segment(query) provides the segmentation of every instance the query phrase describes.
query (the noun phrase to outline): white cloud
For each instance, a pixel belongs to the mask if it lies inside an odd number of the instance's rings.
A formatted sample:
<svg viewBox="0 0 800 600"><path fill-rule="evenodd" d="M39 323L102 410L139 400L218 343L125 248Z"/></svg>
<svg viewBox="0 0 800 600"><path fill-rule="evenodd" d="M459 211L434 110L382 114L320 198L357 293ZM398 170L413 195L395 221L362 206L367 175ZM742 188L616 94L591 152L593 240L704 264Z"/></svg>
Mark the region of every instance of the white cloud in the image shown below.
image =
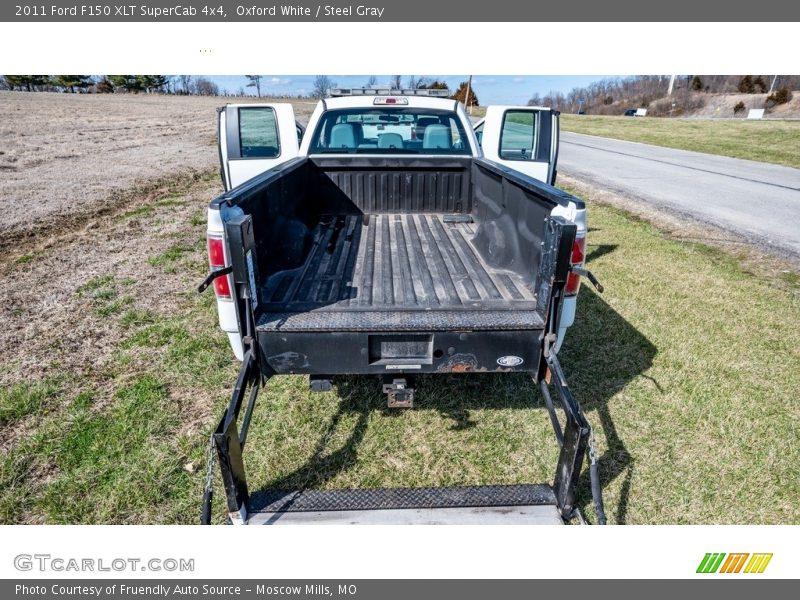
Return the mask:
<svg viewBox="0 0 800 600"><path fill-rule="evenodd" d="M525 81L526 81L524 77L514 77L512 80L513 83L518 83L516 84L525 83Z"/></svg>
<svg viewBox="0 0 800 600"><path fill-rule="evenodd" d="M269 80L269 84L274 85L287 85L291 83L291 80L287 78L283 78L273 77Z"/></svg>

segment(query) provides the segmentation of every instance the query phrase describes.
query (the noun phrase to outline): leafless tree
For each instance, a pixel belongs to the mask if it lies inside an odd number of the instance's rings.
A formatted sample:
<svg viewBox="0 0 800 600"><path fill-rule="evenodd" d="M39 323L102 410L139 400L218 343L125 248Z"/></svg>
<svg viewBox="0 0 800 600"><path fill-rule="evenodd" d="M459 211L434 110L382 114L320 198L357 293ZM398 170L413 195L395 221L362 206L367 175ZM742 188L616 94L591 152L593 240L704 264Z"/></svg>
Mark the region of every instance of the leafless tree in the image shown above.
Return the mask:
<svg viewBox="0 0 800 600"><path fill-rule="evenodd" d="M327 75L317 75L314 80L311 95L314 98L321 99L326 97L329 89L336 86L336 82L332 81Z"/></svg>
<svg viewBox="0 0 800 600"><path fill-rule="evenodd" d="M528 106L541 106L543 101L541 95L538 93L534 93L528 102Z"/></svg>
<svg viewBox="0 0 800 600"><path fill-rule="evenodd" d="M246 87L255 87L257 91L257 95L260 99L261 95L261 83L262 75L245 75L249 81Z"/></svg>
<svg viewBox="0 0 800 600"><path fill-rule="evenodd" d="M427 88L432 82L432 78L425 76L418 76L410 75L408 81L408 89L418 89Z"/></svg>
<svg viewBox="0 0 800 600"><path fill-rule="evenodd" d="M378 79L375 75L371 75L367 81L365 85L365 87L369 88L374 87L378 85Z"/></svg>
<svg viewBox="0 0 800 600"><path fill-rule="evenodd" d="M181 93L185 94L187 95L191 93L192 75L181 75L177 77L180 82L181 89Z"/></svg>
<svg viewBox="0 0 800 600"><path fill-rule="evenodd" d="M194 84L194 90L197 95L206 96L215 96L219 95L219 87L212 81L204 77L196 77Z"/></svg>

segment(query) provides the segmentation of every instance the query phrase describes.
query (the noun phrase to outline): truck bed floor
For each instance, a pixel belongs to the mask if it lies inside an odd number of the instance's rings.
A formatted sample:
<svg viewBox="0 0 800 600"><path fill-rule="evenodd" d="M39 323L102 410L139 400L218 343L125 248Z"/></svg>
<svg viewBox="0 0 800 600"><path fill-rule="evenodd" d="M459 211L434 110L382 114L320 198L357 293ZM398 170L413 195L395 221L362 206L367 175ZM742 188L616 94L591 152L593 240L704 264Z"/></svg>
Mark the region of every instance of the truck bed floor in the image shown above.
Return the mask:
<svg viewBox="0 0 800 600"><path fill-rule="evenodd" d="M314 231L314 244L304 265L300 268L276 273L269 278L261 295L266 313L259 322L259 329L394 329L398 330L452 328L530 329L543 327L541 316L535 312L535 296L527 282L514 272L492 268L481 257L470 241L475 233L473 224L460 215L406 214L374 214L370 215L340 215L324 217Z"/></svg>

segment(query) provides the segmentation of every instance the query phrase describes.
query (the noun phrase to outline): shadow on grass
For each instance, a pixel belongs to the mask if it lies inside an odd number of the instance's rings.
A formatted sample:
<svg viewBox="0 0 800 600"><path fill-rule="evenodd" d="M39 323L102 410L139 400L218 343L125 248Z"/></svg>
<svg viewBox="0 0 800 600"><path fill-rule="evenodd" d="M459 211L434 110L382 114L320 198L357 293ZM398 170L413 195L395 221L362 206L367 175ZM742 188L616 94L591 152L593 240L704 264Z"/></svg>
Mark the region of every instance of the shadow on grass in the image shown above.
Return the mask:
<svg viewBox="0 0 800 600"><path fill-rule="evenodd" d="M580 294L578 316L560 353L560 358L575 396L587 414L596 411L605 439L605 451L599 460L603 487L620 476L624 477L612 522L625 523L634 462L616 428L608 403L611 398L651 366L657 348L595 293L583 285ZM308 489L320 486L356 465L359 447L365 435L371 413L399 416L397 409L389 409L377 378L368 376L337 377L334 382L341 400L338 409L305 464L296 470L270 482L254 493L254 498L268 490ZM435 409L453 422L451 429L458 431L475 427L470 412L476 409L514 410L540 406L543 419L547 419L546 410L530 377L524 374L468 374L464 375L421 375L417 377L415 405L424 409ZM329 441L347 413L359 415L346 441L335 451L327 453ZM585 466L578 495L590 505L591 494L588 470ZM601 247L603 254L614 250Z"/></svg>
<svg viewBox="0 0 800 600"><path fill-rule="evenodd" d="M599 460L601 478L604 488L619 476L623 477L612 522L625 524L635 459L628 450L616 427L608 402L637 377L644 376L652 381L657 389L662 389L657 381L644 374L650 367L657 351L655 346L593 291L582 286L579 299L580 310L559 357L566 371L567 379L584 412L588 414L595 412L605 438L604 451ZM588 469L584 469L579 486L579 498L591 499L591 493Z"/></svg>
<svg viewBox="0 0 800 600"><path fill-rule="evenodd" d="M619 246L616 244L600 244L591 246L592 250L587 254L586 259L587 263L597 259L605 255L613 252Z"/></svg>

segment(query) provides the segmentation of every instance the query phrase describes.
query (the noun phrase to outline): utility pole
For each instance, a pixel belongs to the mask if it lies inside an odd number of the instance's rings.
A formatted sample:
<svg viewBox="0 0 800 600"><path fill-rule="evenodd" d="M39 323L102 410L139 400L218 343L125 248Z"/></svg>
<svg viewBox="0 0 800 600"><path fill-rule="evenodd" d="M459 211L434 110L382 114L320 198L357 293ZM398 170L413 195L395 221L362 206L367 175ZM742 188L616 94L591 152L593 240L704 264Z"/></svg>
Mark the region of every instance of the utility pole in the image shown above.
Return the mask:
<svg viewBox="0 0 800 600"><path fill-rule="evenodd" d="M772 94L778 75L774 75L772 82L769 89L769 94Z"/></svg>
<svg viewBox="0 0 800 600"><path fill-rule="evenodd" d="M465 103L470 116L472 115L472 108L470 105L471 87L472 79L472 75L469 76L468 84L466 90Z"/></svg>
<svg viewBox="0 0 800 600"><path fill-rule="evenodd" d="M672 75L670 79L667 95L671 96L673 89L676 76Z"/></svg>

